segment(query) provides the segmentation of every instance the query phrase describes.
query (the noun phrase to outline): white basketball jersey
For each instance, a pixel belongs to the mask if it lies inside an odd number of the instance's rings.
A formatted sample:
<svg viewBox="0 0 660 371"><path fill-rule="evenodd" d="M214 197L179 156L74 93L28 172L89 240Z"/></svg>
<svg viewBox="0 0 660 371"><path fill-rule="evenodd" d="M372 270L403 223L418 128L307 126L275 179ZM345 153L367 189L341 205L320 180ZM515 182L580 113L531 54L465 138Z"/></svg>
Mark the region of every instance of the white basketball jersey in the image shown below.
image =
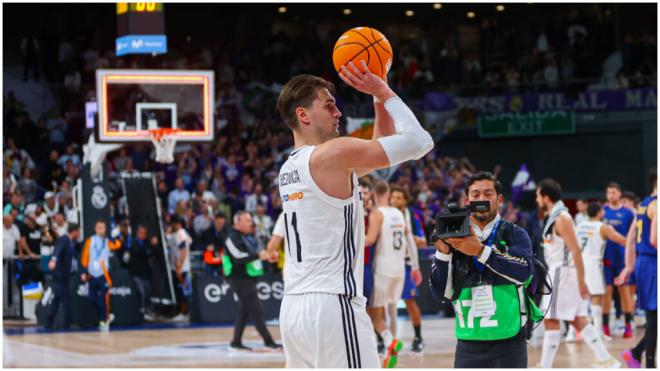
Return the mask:
<svg viewBox="0 0 660 371"><path fill-rule="evenodd" d="M362 297L363 284L365 228L363 207L356 173L352 174L353 194L349 198L344 200L329 196L318 187L312 178L309 166L311 155L316 146L304 146L294 151L283 165L279 174L279 189L283 207L285 226L286 251L285 266L287 276L284 285L284 294L325 293L345 295L351 297ZM316 173L317 178L324 175Z"/></svg>
<svg viewBox="0 0 660 371"><path fill-rule="evenodd" d="M384 276L395 277L401 277L405 275L405 262L406 250L405 245L407 241L405 234L405 227L406 223L403 213L399 210L393 207L379 207L378 209L383 215L383 219L376 247L373 266L374 272Z"/></svg>
<svg viewBox="0 0 660 371"><path fill-rule="evenodd" d="M600 233L603 223L599 221L591 221L587 220L578 225L576 231L582 254L584 261L600 261L603 259L605 248L605 241Z"/></svg>
<svg viewBox="0 0 660 371"><path fill-rule="evenodd" d="M563 238L556 233L553 225L548 232L543 238L544 256L549 268L553 268L559 266L573 266L572 258ZM571 215L567 212L561 214L563 214L572 219Z"/></svg>

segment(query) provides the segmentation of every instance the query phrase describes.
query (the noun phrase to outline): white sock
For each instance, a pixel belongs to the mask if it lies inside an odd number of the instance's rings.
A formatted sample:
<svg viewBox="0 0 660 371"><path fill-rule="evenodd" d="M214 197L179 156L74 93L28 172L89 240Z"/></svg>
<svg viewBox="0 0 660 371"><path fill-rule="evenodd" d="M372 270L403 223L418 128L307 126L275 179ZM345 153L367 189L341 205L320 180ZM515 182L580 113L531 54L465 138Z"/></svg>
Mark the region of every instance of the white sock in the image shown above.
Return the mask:
<svg viewBox="0 0 660 371"><path fill-rule="evenodd" d="M389 329L387 329L381 332L381 336L383 339L383 340L385 347L389 347L393 340L393 336Z"/></svg>
<svg viewBox="0 0 660 371"><path fill-rule="evenodd" d="M558 330L546 330L544 334L542 353L541 362L541 368L551 368L553 363L560 343L561 337L561 332Z"/></svg>
<svg viewBox="0 0 660 371"><path fill-rule="evenodd" d="M593 326L600 332L602 332L602 323L603 325L602 316L603 313L602 306L598 305L592 305L592 310Z"/></svg>
<svg viewBox="0 0 660 371"><path fill-rule="evenodd" d="M389 327L392 334L395 339L397 336L397 311L396 304L388 304L386 308L387 310L389 321Z"/></svg>
<svg viewBox="0 0 660 371"><path fill-rule="evenodd" d="M593 325L590 324L582 329L581 333L583 337L584 341L590 348L595 355L598 362L601 362L610 359L612 357L607 350L603 342L601 337L596 329Z"/></svg>

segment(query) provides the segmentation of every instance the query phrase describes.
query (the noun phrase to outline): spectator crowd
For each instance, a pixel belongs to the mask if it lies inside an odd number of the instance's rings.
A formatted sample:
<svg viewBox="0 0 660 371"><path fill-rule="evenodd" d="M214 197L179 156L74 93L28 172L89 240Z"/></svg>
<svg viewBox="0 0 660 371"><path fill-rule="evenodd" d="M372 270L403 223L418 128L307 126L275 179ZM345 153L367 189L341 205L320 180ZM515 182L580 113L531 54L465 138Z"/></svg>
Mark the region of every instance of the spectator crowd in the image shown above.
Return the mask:
<svg viewBox="0 0 660 371"><path fill-rule="evenodd" d="M93 100L96 68L212 69L216 73L215 142L177 147L173 164L156 163L150 145L126 146L107 156L113 237L129 241L133 233L127 223L127 203L122 191L120 174L148 171L156 173L158 195L166 229L181 226L190 238L190 250L203 252L208 273L217 274L220 269L221 233L240 209L252 213L258 245L265 248L281 207L277 184L278 172L294 143L274 108L281 85L295 74L314 73L337 83L339 104L367 100L341 84L326 58L344 24L326 21L315 24L301 23L302 32L296 40L282 30L254 38L247 30L227 35L204 47L190 36L163 56L136 56L119 58L89 37L80 34L61 38L50 53L34 34L26 36L16 52L24 56L25 79L42 75L54 86L58 105L45 115L35 118L11 90L4 96L3 169L3 258L22 259L21 282L43 281L56 239L67 234L68 223L80 223L74 207L72 189L82 172L82 144L86 139L84 103ZM481 45L467 49L454 31L436 39L433 33L425 32L412 38L397 34L397 53L389 79L399 94L415 99L434 87L453 89L464 84L460 93L489 93L527 89L532 82L550 89L574 79L598 78L614 66L613 78L619 88L643 84L641 77L656 74L656 43L654 31L639 35L625 34L619 62L605 63L607 70L592 67L605 62L615 53L611 21L590 13L579 14L575 11L544 29L528 32L508 23L484 20L480 25ZM452 158L433 152L421 160L404 164L396 169L389 180L412 195L414 211L419 215L429 235L434 216L449 202L464 203L465 180L477 170L468 158ZM524 226L536 217L525 215L510 201L502 212L506 218ZM476 92L465 88L478 84ZM254 42L236 42L243 38ZM496 176L502 169L492 169ZM114 253L121 257L125 250Z"/></svg>

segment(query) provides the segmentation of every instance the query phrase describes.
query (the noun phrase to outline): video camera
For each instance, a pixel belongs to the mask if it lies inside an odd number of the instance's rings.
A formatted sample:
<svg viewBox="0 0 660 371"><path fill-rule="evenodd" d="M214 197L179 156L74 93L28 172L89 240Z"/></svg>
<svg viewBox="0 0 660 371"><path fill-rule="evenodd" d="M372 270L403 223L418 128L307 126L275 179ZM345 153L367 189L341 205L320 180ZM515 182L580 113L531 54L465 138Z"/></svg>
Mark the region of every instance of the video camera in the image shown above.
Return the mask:
<svg viewBox="0 0 660 371"><path fill-rule="evenodd" d="M469 216L471 212L488 212L490 207L490 202L486 200L482 201L473 201L465 208L459 208L456 203L448 203L448 211L436 215L436 219L435 228L431 237L433 243L439 239L458 238L465 237L470 235L470 223Z"/></svg>

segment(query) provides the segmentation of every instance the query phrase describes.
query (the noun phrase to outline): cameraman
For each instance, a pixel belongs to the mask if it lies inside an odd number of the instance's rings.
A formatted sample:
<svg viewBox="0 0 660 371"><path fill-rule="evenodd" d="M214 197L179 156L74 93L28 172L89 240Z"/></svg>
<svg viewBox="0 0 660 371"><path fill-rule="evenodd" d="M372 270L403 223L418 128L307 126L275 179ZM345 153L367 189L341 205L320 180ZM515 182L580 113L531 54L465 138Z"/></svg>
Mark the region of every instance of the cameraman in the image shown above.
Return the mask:
<svg viewBox="0 0 660 371"><path fill-rule="evenodd" d="M532 280L533 266L531 242L526 232L516 225L500 218L498 211L503 201L501 183L489 172L477 172L466 183L467 202L488 201L489 211L472 212L469 217L471 226L470 236L460 238L449 238L435 242L437 251L433 261L430 281L431 291L436 299L445 302L451 299L456 315L456 335L458 339L455 355L454 368L527 368L526 322L527 302L523 288Z"/></svg>

